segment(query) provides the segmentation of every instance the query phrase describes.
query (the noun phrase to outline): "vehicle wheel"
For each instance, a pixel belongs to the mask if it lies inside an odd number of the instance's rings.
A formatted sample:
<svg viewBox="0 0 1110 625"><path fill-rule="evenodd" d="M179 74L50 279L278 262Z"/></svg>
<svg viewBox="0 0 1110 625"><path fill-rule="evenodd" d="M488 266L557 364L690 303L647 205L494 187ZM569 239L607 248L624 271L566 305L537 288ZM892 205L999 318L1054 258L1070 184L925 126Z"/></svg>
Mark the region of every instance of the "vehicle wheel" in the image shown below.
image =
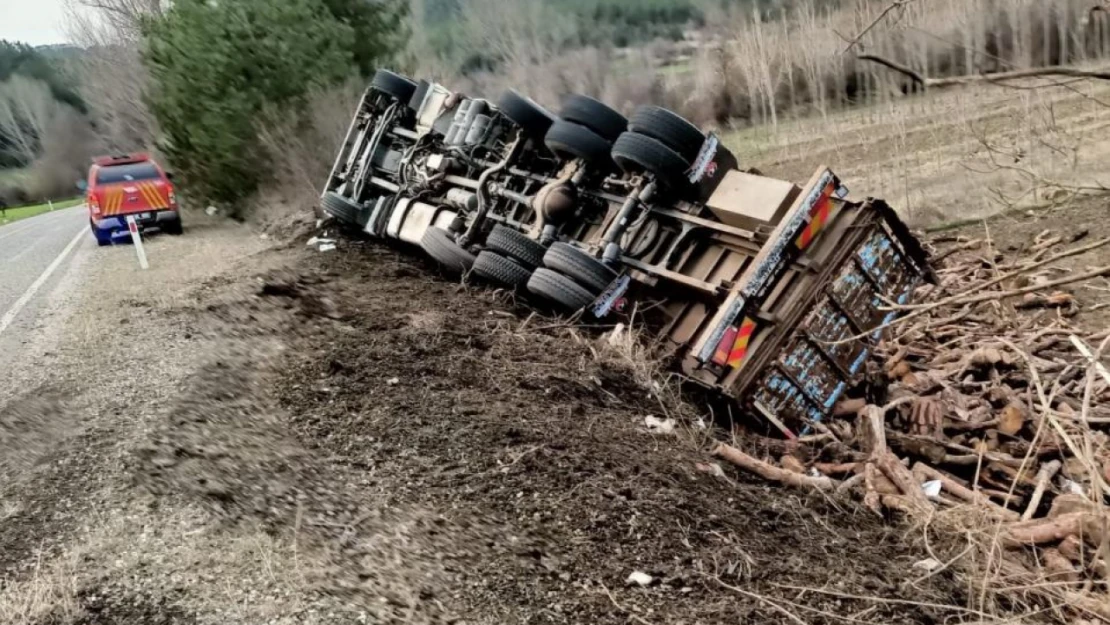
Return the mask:
<svg viewBox="0 0 1110 625"><path fill-rule="evenodd" d="M473 265L473 273L492 282L510 287L515 290L524 288L528 282L532 272L527 268L510 259L488 250L479 253Z"/></svg>
<svg viewBox="0 0 1110 625"><path fill-rule="evenodd" d="M560 113L562 119L575 123L590 129L609 142L613 142L624 132L628 129L628 120L621 114L602 102L584 95L573 94L565 98Z"/></svg>
<svg viewBox="0 0 1110 625"><path fill-rule="evenodd" d="M590 291L570 278L550 269L544 268L538 268L532 275L527 284L528 291L540 296L570 310L577 311L590 305L597 298Z"/></svg>
<svg viewBox="0 0 1110 625"><path fill-rule="evenodd" d="M613 270L585 252L566 243L556 242L548 249L543 259L544 266L570 277L598 294L604 291L607 286L617 278L617 273Z"/></svg>
<svg viewBox="0 0 1110 625"><path fill-rule="evenodd" d="M321 203L323 210L340 221L349 224L357 224L361 208L359 205L350 199L333 192L329 191L322 196Z"/></svg>
<svg viewBox="0 0 1110 625"><path fill-rule="evenodd" d="M175 236L183 235L183 224L180 215L178 218L169 222L162 227L162 230L167 234Z"/></svg>
<svg viewBox="0 0 1110 625"><path fill-rule="evenodd" d="M90 230L97 242L98 246L103 247L112 245L110 234L106 236L102 234L90 218Z"/></svg>
<svg viewBox="0 0 1110 625"><path fill-rule="evenodd" d="M497 108L508 118L523 129L525 133L534 137L542 137L548 132L557 117L529 98L511 89L504 92L497 103Z"/></svg>
<svg viewBox="0 0 1110 625"><path fill-rule="evenodd" d="M414 113L418 113L423 101L431 87L431 85L427 80L421 79L418 84L416 89L409 101L409 107Z"/></svg>
<svg viewBox="0 0 1110 625"><path fill-rule="evenodd" d="M633 132L625 132L615 143L612 152L612 159L625 171L631 173L650 172L664 186L677 189L690 186L685 174L691 167L691 163L658 140Z"/></svg>
<svg viewBox="0 0 1110 625"><path fill-rule="evenodd" d="M371 82L371 87L394 98L400 102L407 104L411 101L417 89L417 84L411 80L403 76L388 70L381 69L376 72Z"/></svg>
<svg viewBox="0 0 1110 625"><path fill-rule="evenodd" d="M696 126L680 116L666 109L656 106L646 105L638 108L631 118L629 125L630 131L656 139L674 150L691 164L695 161L706 140L706 136Z"/></svg>
<svg viewBox="0 0 1110 625"><path fill-rule="evenodd" d="M436 261L450 271L457 273L465 273L473 267L476 259L474 255L456 243L450 233L440 228L433 227L427 229L421 240L421 247Z"/></svg>
<svg viewBox="0 0 1110 625"><path fill-rule="evenodd" d="M591 163L610 166L612 162L611 157L612 144L588 128L565 120L557 120L551 127L545 138L545 145L559 156L569 159L580 158Z"/></svg>
<svg viewBox="0 0 1110 625"><path fill-rule="evenodd" d="M527 267L533 269L542 265L546 249L538 242L531 239L522 233L501 225L496 225L490 233L486 241L486 247L494 252L517 260Z"/></svg>

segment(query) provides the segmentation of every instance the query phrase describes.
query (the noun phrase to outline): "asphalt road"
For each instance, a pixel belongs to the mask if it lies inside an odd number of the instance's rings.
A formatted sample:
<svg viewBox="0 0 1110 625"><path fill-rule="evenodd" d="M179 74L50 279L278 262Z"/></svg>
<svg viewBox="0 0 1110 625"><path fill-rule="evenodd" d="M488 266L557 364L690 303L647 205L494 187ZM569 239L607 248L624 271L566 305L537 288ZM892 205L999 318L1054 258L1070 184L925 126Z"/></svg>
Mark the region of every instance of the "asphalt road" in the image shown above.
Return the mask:
<svg viewBox="0 0 1110 625"><path fill-rule="evenodd" d="M0 361L17 355L20 345L26 343L27 337L64 297L68 274L91 251L97 249L88 228L88 217L83 205L40 215L0 227Z"/></svg>

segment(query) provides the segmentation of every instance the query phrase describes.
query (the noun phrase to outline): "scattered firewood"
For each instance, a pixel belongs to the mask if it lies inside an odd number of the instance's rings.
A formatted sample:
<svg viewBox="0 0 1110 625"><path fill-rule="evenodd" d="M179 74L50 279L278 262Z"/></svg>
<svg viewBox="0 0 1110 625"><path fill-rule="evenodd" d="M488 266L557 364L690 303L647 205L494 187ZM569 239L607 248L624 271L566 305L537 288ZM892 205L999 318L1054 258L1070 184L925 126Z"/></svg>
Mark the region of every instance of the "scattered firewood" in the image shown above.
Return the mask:
<svg viewBox="0 0 1110 625"><path fill-rule="evenodd" d="M1047 296L1035 293L1027 293L1015 306L1020 309L1045 308L1070 308L1076 306L1076 301L1074 296L1068 293L1062 292L1055 292Z"/></svg>
<svg viewBox="0 0 1110 625"><path fill-rule="evenodd" d="M806 473L804 464L795 457L791 455L781 457L780 461L780 465L783 469L799 474L804 474Z"/></svg>
<svg viewBox="0 0 1110 625"><path fill-rule="evenodd" d="M933 256L947 263L935 268L939 284L920 287L914 299L921 304L888 307L905 314L883 327L887 331L877 351L884 363L863 373L852 393L889 402L876 406L861 398L841 399L822 423L786 423L782 426L811 432L790 440L754 444L759 456L778 459L780 467L723 444L713 454L765 479L803 488L852 493L877 514L892 510L911 515L929 515L934 508L974 506L1003 524L997 534L1008 550L997 571L1011 583L1050 587L1071 599L1086 599L1066 588L1075 581L1091 583L1106 577L1110 516L1092 501L1110 493L1110 369L1103 363L1110 352L1110 332L1084 333L1073 325L1072 314L1090 308L1087 289L1063 290L1071 285L1110 275L1110 269L1091 262L1071 265L1057 262L1110 244L1110 237L1066 250L1060 247L1080 240L1066 232L1045 232L1024 248L1022 259L1005 258L990 238L974 241L959 239ZM1110 615L1110 607L1084 603L1088 614Z"/></svg>
<svg viewBox="0 0 1110 625"><path fill-rule="evenodd" d="M998 424L999 431L1008 435L1015 435L1023 428L1026 421L1026 416L1023 407L1015 403L1011 403L1004 408L999 415Z"/></svg>
<svg viewBox="0 0 1110 625"><path fill-rule="evenodd" d="M1079 535L1082 531L1085 523L1091 515L1083 512L1073 512L1052 518L1038 519L1012 524L1007 528L1003 537L1003 543L1011 547L1017 547L1043 544L1060 541L1070 535Z"/></svg>
<svg viewBox="0 0 1110 625"><path fill-rule="evenodd" d="M1040 504L1046 489L1052 479L1060 469L1063 464L1059 461L1053 461L1043 464L1036 476L1036 486L1034 491L1030 498L1027 508L1022 516L1022 520L1028 520L1033 516Z"/></svg>
<svg viewBox="0 0 1110 625"><path fill-rule="evenodd" d="M1059 553L1075 564L1082 566L1084 562L1084 557L1085 547L1082 541L1076 535L1069 535L1062 540L1057 548Z"/></svg>
<svg viewBox="0 0 1110 625"><path fill-rule="evenodd" d="M979 505L1004 519L1011 520L1017 520L1021 517L1017 512L1004 508L990 501L989 497L981 493L976 492L961 484L951 476L941 472L929 466L919 462L913 467L913 472L923 480L927 479L940 481L944 490L966 502Z"/></svg>
<svg viewBox="0 0 1110 625"><path fill-rule="evenodd" d="M837 482L827 477L814 477L797 473L777 467L753 457L736 448L724 443L718 443L713 449L711 454L717 457L768 480L783 483L791 486L821 490L832 490L837 486Z"/></svg>
<svg viewBox="0 0 1110 625"><path fill-rule="evenodd" d="M1048 548L1041 551L1041 556L1043 561L1046 578L1050 581L1075 583L1079 581L1079 570L1055 548Z"/></svg>

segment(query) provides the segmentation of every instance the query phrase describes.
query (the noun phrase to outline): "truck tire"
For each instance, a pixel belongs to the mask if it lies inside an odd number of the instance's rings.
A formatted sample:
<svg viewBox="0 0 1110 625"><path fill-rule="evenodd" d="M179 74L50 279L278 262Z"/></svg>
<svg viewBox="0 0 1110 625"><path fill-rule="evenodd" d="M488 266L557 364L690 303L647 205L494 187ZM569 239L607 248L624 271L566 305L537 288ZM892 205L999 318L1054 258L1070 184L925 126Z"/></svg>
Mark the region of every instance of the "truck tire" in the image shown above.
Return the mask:
<svg viewBox="0 0 1110 625"><path fill-rule="evenodd" d="M571 159L579 158L591 163L611 167L611 154L612 144L587 127L565 120L557 120L550 128L545 138L545 145L559 156L564 158Z"/></svg>
<svg viewBox="0 0 1110 625"><path fill-rule="evenodd" d="M515 290L523 289L529 281L532 271L510 259L489 250L485 250L479 253L473 265L473 274L495 283L509 287Z"/></svg>
<svg viewBox="0 0 1110 625"><path fill-rule="evenodd" d="M572 311L576 311L587 307L597 298L585 288L570 278L550 269L538 268L532 275L527 284L528 291Z"/></svg>
<svg viewBox="0 0 1110 625"><path fill-rule="evenodd" d="M184 232L183 223L179 214L176 219L171 220L161 226L163 232L172 236L181 236Z"/></svg>
<svg viewBox="0 0 1110 625"><path fill-rule="evenodd" d="M658 182L671 189L684 189L690 185L685 173L691 168L691 163L658 140L648 136L633 132L626 132L617 139L612 151L612 158L626 173L638 173L647 172L653 174Z"/></svg>
<svg viewBox="0 0 1110 625"><path fill-rule="evenodd" d="M325 212L341 222L348 224L357 224L361 208L359 205L350 199L331 191L324 193L321 199L321 206Z"/></svg>
<svg viewBox="0 0 1110 625"><path fill-rule="evenodd" d="M423 101L431 87L431 85L427 80L421 79L418 84L416 89L408 104L410 109L415 113L419 113Z"/></svg>
<svg viewBox="0 0 1110 625"><path fill-rule="evenodd" d="M630 131L656 139L672 149L689 162L694 163L706 140L706 136L696 126L680 116L664 108L648 105L637 108L630 121L629 126Z"/></svg>
<svg viewBox="0 0 1110 625"><path fill-rule="evenodd" d="M543 259L544 266L570 277L596 294L603 292L617 277L617 273L606 265L581 250L566 243L555 242L547 251Z"/></svg>
<svg viewBox="0 0 1110 625"><path fill-rule="evenodd" d="M501 225L496 225L490 233L486 241L486 247L497 254L515 259L528 268L533 269L542 265L546 249L538 242L531 239L522 233Z"/></svg>
<svg viewBox="0 0 1110 625"><path fill-rule="evenodd" d="M510 88L502 94L497 104L497 108L508 118L522 129L529 136L543 138L557 118L537 103Z"/></svg>
<svg viewBox="0 0 1110 625"><path fill-rule="evenodd" d="M440 228L433 227L426 230L421 240L421 246L432 258L449 271L455 273L467 273L473 266L476 259L474 255L456 243L450 233Z"/></svg>
<svg viewBox="0 0 1110 625"><path fill-rule="evenodd" d="M628 120L621 114L602 102L584 95L572 94L565 98L560 113L560 117L567 121L575 123L590 129L609 142L613 142L624 132L628 129Z"/></svg>
<svg viewBox="0 0 1110 625"><path fill-rule="evenodd" d="M376 72L371 82L371 87L396 99L397 101L408 105L412 99L417 89L417 84L411 80L403 76L388 70L382 69Z"/></svg>

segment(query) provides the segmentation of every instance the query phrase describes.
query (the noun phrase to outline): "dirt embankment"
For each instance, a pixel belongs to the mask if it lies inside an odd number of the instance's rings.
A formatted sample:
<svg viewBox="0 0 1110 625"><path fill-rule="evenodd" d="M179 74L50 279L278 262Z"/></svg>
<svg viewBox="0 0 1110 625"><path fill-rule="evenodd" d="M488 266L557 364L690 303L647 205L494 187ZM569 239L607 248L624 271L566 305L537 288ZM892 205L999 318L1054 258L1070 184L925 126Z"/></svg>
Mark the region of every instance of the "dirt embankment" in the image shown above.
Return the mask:
<svg viewBox="0 0 1110 625"><path fill-rule="evenodd" d="M528 313L487 290L467 288L443 279L415 256L379 245L348 242L329 254L308 253L297 247L268 251L175 283L172 298L152 284L126 293L128 324L144 348L124 400L93 385L75 385L58 411L23 402L0 407L0 423L71 411L85 424L84 433L11 470L17 477L0 487L0 502L37 502L0 519L0 614L24 614L16 623L350 623L354 622L925 623L984 620L987 616L949 569L930 574L914 564L951 555L944 547L921 548L922 532L877 518L847 500L797 494L741 476L717 477L695 468L704 459L705 432L650 433L643 419L669 409L590 334ZM66 374L76 379L124 354L119 346L90 333L88 346L104 350L84 364L71 357ZM52 436L49 428L26 428L34 440ZM120 314L103 293L100 314ZM156 379L162 383L151 397L140 392ZM198 247L194 261L214 254Z"/></svg>
<svg viewBox="0 0 1110 625"><path fill-rule="evenodd" d="M582 335L498 303L493 295L446 282L411 257L376 245L348 244L333 254L305 256L293 270L265 276L261 287L208 308L227 338L220 352L185 384L188 393L171 408L135 467L142 484L164 500L204 506L222 525L263 527L281 551L293 550L300 592L329 597L343 614L390 622L711 622L754 619L763 622L833 622L837 615L867 612L875 622L930 622L947 612L924 604L964 605L960 589L946 573L912 584L922 574L912 565L925 556L907 547L903 529L887 525L845 502L796 496L763 485L718 478L696 470L699 434L653 435L644 427L645 415L661 415L661 405L626 369L596 356L597 348L574 338ZM633 572L646 574L644 586L627 583Z"/></svg>

